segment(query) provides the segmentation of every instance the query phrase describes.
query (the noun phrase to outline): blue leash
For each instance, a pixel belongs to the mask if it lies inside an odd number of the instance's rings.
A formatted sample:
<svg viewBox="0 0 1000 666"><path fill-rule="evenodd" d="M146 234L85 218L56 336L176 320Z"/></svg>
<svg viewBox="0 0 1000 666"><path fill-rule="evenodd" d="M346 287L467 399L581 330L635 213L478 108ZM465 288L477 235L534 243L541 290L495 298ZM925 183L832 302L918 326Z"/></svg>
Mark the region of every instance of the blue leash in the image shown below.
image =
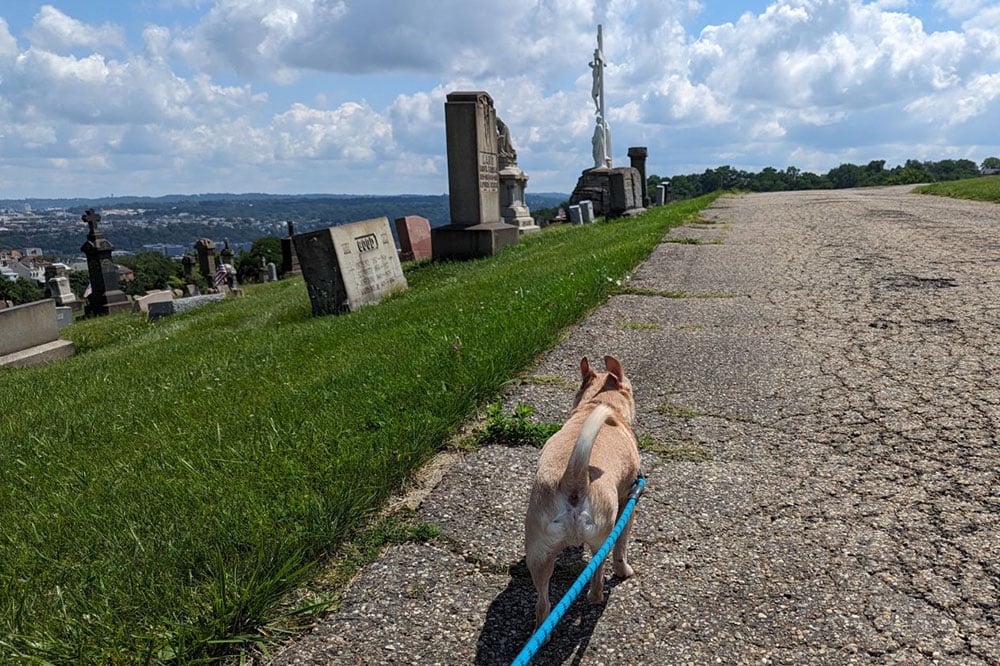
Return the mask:
<svg viewBox="0 0 1000 666"><path fill-rule="evenodd" d="M625 508L608 537L600 549L592 558L586 567L539 628L534 632L520 652L510 666L526 666L554 631L556 625L588 582L596 569L605 559L627 523L638 499L642 494L647 481L641 473L631 488Z"/></svg>

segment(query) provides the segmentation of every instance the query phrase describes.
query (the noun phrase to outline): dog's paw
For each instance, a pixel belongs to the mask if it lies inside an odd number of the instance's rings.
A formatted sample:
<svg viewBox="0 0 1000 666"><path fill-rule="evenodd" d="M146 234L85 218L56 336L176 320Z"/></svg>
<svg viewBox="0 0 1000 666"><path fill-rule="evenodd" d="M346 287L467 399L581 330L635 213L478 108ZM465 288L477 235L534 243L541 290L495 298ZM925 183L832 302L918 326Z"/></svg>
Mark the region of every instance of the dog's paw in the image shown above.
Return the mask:
<svg viewBox="0 0 1000 666"><path fill-rule="evenodd" d="M621 578L631 578L634 574L634 570L629 564L616 562L614 565L614 571L615 575Z"/></svg>

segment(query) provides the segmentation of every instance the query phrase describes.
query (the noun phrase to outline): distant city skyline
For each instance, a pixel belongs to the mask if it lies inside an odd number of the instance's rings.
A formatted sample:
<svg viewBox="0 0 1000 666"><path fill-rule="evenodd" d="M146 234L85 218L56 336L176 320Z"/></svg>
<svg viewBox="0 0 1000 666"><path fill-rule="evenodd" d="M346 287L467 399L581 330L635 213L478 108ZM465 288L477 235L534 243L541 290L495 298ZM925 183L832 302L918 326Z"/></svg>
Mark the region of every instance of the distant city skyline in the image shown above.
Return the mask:
<svg viewBox="0 0 1000 666"><path fill-rule="evenodd" d="M994 0L878 0L788 0L766 1L511 0L502 4L463 0L134 0L57 0L51 3L20 2L0 7L0 199L223 193L443 194L448 192L443 107L448 91L487 90L509 129L531 192L570 192L581 170L592 165L591 145L594 123L590 67L599 23L604 27L605 86L615 165L628 165L627 147L648 146L647 172L664 176L697 173L723 165L749 171L792 166L822 174L844 162L968 159L977 162L1000 154L1000 8Z"/></svg>

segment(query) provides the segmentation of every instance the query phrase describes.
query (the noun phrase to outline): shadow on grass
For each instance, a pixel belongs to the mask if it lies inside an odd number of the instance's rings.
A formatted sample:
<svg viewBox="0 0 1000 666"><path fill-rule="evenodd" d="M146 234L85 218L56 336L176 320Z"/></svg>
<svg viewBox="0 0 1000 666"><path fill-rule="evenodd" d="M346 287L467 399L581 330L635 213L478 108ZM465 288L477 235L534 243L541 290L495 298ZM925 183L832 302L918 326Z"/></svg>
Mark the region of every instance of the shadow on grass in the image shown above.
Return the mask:
<svg viewBox="0 0 1000 666"><path fill-rule="evenodd" d="M519 562L511 567L511 579L507 586L491 603L477 643L475 666L509 666L533 633L536 594L523 557ZM548 642L541 647L531 662L535 666L547 666L566 663L579 664L588 648L592 634L607 605L607 597L620 581L616 577L605 581L605 598L599 604L586 600L587 586L580 594L557 624ZM586 566L582 548L571 548L564 551L557 560L553 577L550 583L550 596L554 608Z"/></svg>

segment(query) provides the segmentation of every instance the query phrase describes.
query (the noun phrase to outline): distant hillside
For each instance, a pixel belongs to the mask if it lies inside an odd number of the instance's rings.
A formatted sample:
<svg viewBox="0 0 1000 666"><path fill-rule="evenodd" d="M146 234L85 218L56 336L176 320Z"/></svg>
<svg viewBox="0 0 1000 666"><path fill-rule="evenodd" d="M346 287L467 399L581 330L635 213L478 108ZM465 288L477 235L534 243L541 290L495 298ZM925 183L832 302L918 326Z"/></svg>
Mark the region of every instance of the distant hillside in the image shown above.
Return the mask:
<svg viewBox="0 0 1000 666"><path fill-rule="evenodd" d="M293 222L298 232L383 216L393 219L406 215L424 216L434 228L449 223L449 198L445 195L407 195L385 196L329 195L209 194L156 197L118 197L98 199L48 199L0 200L0 208L17 212L0 223L0 247L12 248L39 247L48 255L75 255L85 239L86 229L78 222L84 210L92 207L102 214L101 230L118 250L134 252L151 247L190 248L198 238L208 237L219 243L226 237L235 249L246 248L262 235L283 236L287 234L287 222ZM533 210L557 206L569 196L557 193L527 193L527 203ZM27 205L32 213L24 213Z"/></svg>

